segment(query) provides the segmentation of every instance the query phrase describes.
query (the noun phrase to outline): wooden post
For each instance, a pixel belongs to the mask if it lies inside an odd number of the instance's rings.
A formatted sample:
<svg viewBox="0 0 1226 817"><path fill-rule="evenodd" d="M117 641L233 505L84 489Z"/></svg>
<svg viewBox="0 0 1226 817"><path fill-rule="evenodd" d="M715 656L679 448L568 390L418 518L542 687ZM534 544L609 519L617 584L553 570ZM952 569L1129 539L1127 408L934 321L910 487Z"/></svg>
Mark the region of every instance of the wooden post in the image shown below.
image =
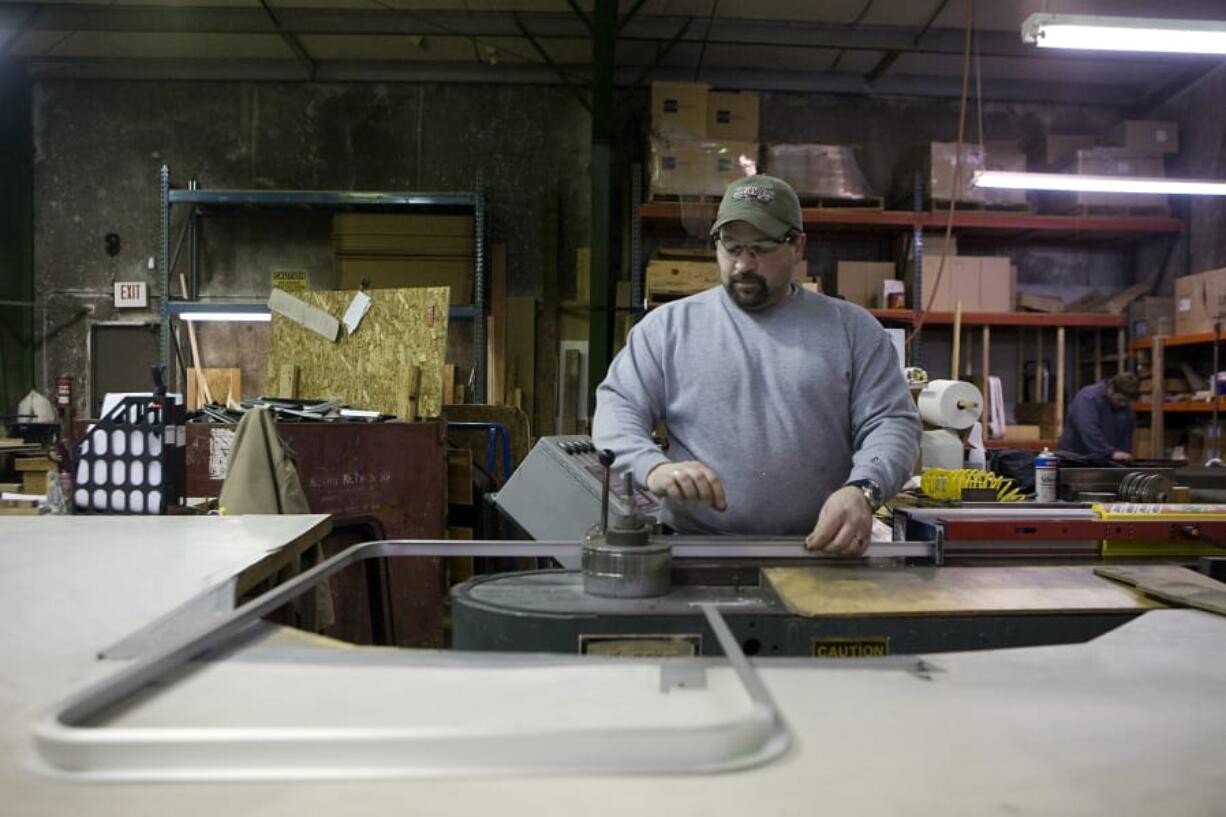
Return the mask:
<svg viewBox="0 0 1226 817"><path fill-rule="evenodd" d="M1151 406L1151 456L1156 459L1165 459L1165 431L1164 412L1165 390L1164 365L1164 351L1165 337L1156 335L1153 339L1151 370L1152 387Z"/></svg>
<svg viewBox="0 0 1226 817"><path fill-rule="evenodd" d="M490 269L490 312L487 322L487 385L486 402L490 404L505 404L506 384L506 365L508 322L507 307L507 273L506 244L500 242L492 245Z"/></svg>
<svg viewBox="0 0 1226 817"><path fill-rule="evenodd" d="M1024 390L1024 366L1026 333L1024 329L1019 327L1017 331L1016 344L1016 378L1014 382L1016 390L1015 401L1017 404L1023 402Z"/></svg>
<svg viewBox="0 0 1226 817"><path fill-rule="evenodd" d="M962 308L960 298L955 303L954 318L952 334L951 369L950 380L959 380L960 362L961 326Z"/></svg>
<svg viewBox="0 0 1226 817"><path fill-rule="evenodd" d="M565 351L563 370L563 396L561 410L561 427L558 431L563 434L577 434L577 426L579 401L585 398L579 394L581 360L581 355L578 349L569 349Z"/></svg>
<svg viewBox="0 0 1226 817"><path fill-rule="evenodd" d="M288 399L297 399L299 395L299 388L300 370L298 366L293 364L282 364L279 369L276 396Z"/></svg>
<svg viewBox="0 0 1226 817"><path fill-rule="evenodd" d="M992 400L990 385L990 333L991 327L985 324L982 328L982 392L984 400L981 421L984 429L983 439L987 439L989 435L987 430L990 422Z"/></svg>
<svg viewBox="0 0 1226 817"><path fill-rule="evenodd" d="M1035 403L1041 403L1046 402L1045 378L1043 376L1043 331L1041 327L1036 331L1036 352L1035 385L1033 396Z"/></svg>
<svg viewBox="0 0 1226 817"><path fill-rule="evenodd" d="M1065 351L1066 331L1064 326L1057 327L1056 374L1056 392L1055 396L1056 410L1056 429L1058 438L1062 432L1064 404L1065 368Z"/></svg>
<svg viewBox="0 0 1226 817"><path fill-rule="evenodd" d="M455 364L444 364L443 369L442 400L444 405L454 404L455 400L455 385L456 368Z"/></svg>
<svg viewBox="0 0 1226 817"><path fill-rule="evenodd" d="M1097 383L1103 380L1102 330L1102 329L1094 329L1094 382Z"/></svg>
<svg viewBox="0 0 1226 817"><path fill-rule="evenodd" d="M1082 335L1079 333L1074 335L1073 350L1073 372L1071 380L1073 386L1072 391L1074 395L1079 391L1081 383L1082 357Z"/></svg>
<svg viewBox="0 0 1226 817"><path fill-rule="evenodd" d="M421 381L421 366L413 365L407 372L402 383L402 391L400 397L399 412L400 418L406 422L413 422L417 418Z"/></svg>
<svg viewBox="0 0 1226 817"><path fill-rule="evenodd" d="M1126 336L1124 327L1119 327L1117 334L1117 372L1123 372L1125 369L1126 357Z"/></svg>

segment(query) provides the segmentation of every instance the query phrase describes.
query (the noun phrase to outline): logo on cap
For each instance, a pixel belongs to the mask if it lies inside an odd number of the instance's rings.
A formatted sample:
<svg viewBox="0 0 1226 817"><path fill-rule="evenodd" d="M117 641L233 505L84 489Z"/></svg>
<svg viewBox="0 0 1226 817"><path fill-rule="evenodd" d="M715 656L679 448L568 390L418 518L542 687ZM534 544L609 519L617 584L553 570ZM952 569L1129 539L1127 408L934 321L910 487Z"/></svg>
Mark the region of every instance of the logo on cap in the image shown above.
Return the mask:
<svg viewBox="0 0 1226 817"><path fill-rule="evenodd" d="M757 185L747 185L734 191L731 197L735 200L751 199L763 204L771 202L775 196L775 191L770 188Z"/></svg>

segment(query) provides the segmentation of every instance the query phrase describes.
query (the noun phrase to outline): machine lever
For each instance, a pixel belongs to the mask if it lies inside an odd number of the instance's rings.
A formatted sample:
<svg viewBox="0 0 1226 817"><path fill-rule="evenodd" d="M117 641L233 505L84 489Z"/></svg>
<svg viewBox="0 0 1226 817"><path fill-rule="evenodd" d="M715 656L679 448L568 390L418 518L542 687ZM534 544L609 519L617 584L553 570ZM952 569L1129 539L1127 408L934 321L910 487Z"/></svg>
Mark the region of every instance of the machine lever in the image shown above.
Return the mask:
<svg viewBox="0 0 1226 817"><path fill-rule="evenodd" d="M605 448L598 454L598 459L603 467L602 480L600 530L602 534L607 531L610 485L610 470L615 458L614 451Z"/></svg>

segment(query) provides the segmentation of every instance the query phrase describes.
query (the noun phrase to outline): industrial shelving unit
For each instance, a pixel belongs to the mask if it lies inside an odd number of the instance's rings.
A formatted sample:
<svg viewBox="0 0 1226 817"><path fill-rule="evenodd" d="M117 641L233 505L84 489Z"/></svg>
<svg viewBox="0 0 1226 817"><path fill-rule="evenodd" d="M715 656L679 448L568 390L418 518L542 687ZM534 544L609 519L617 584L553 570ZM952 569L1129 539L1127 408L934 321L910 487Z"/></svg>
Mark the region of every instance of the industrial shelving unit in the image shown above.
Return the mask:
<svg viewBox="0 0 1226 817"><path fill-rule="evenodd" d="M1165 445L1166 415L1170 413L1193 418L1201 414L1212 418L1213 440L1206 443L1206 450L1220 456L1219 429L1219 417L1226 413L1226 397L1215 394L1217 385L1214 371L1210 373L1211 395L1214 399L1202 401L1167 402L1165 387L1166 351L1171 348L1195 352L1196 348L1226 341L1226 329L1218 333L1206 332L1181 335L1157 336L1135 339L1129 345L1130 354L1149 353L1152 388L1148 400L1133 403L1133 408L1138 414L1148 415L1155 456L1159 456Z"/></svg>
<svg viewBox="0 0 1226 817"><path fill-rule="evenodd" d="M418 193L413 192L228 190L203 190L191 185L186 189L172 189L169 166L163 165L160 172L159 247L159 276L161 300L160 364L168 371L171 363L171 317L187 313L215 312L268 311L262 304L202 303L196 300L198 273L197 241L200 218L210 212L225 210L260 209L373 212L472 212L474 219L474 304L453 306L448 310L451 320L472 320L474 349L474 400L481 403L485 400L486 360L485 286L487 249L485 193L479 178L474 192ZM189 244L188 300L172 300L172 279L185 239ZM172 207L185 204L191 208L172 254L170 238Z"/></svg>
<svg viewBox="0 0 1226 817"><path fill-rule="evenodd" d="M1116 243L1154 237L1176 238L1185 231L1184 221L1175 217L1097 214L1053 215L991 210L962 210L954 212L953 227L958 235L1016 244L1038 241ZM914 326L920 306L914 299L922 289L920 275L924 230L944 230L949 214L924 210L918 184L913 210L897 210L804 208L802 212L807 234L834 237L912 234L917 279L911 289L911 310L869 310L886 325ZM1056 330L1056 416L1063 417L1065 330L1116 330L1116 355L1103 358L1101 333L1095 337L1095 377L1101 377L1104 362L1111 360L1122 370L1126 356L1126 317L1102 314L983 313L962 313L962 327L979 327L983 352L981 378L987 384L992 327L1007 327L1019 331L1035 328L1040 350L1044 327ZM635 228L658 234L669 234L682 223L683 211L686 221L714 220L719 205L710 203L646 202L635 207ZM632 291L642 293L645 264L640 252L632 256ZM931 326L950 326L955 322L953 313L928 313L924 324ZM922 361L922 350L913 344L913 358ZM1042 440L1035 444L1048 444L1054 441Z"/></svg>

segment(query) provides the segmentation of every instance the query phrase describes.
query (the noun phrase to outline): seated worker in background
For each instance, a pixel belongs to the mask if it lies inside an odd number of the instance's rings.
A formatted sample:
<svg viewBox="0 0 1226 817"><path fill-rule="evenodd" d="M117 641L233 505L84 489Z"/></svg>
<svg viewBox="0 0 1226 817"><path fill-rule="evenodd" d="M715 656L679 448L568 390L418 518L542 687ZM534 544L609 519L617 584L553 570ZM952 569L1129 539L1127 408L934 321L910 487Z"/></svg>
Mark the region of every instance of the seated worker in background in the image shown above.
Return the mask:
<svg viewBox="0 0 1226 817"><path fill-rule="evenodd" d="M873 511L910 476L918 454L921 424L892 344L882 326L861 307L796 287L791 281L794 263L803 258L806 242L798 196L783 180L758 174L738 180L727 188L712 229L722 285L651 310L633 329L598 389L592 436L597 447L615 452L616 464L664 500L663 521L681 533L783 535L806 536L806 548L856 556L868 548ZM667 455L652 443L652 431L662 419L668 424L669 448Z"/></svg>
<svg viewBox="0 0 1226 817"><path fill-rule="evenodd" d="M1105 460L1127 461L1132 459L1132 442L1134 426L1134 413L1130 402L1137 400L1140 394L1139 380L1133 372L1121 372L1108 379L1081 389L1069 407L1062 434L1058 443L1058 449Z"/></svg>

